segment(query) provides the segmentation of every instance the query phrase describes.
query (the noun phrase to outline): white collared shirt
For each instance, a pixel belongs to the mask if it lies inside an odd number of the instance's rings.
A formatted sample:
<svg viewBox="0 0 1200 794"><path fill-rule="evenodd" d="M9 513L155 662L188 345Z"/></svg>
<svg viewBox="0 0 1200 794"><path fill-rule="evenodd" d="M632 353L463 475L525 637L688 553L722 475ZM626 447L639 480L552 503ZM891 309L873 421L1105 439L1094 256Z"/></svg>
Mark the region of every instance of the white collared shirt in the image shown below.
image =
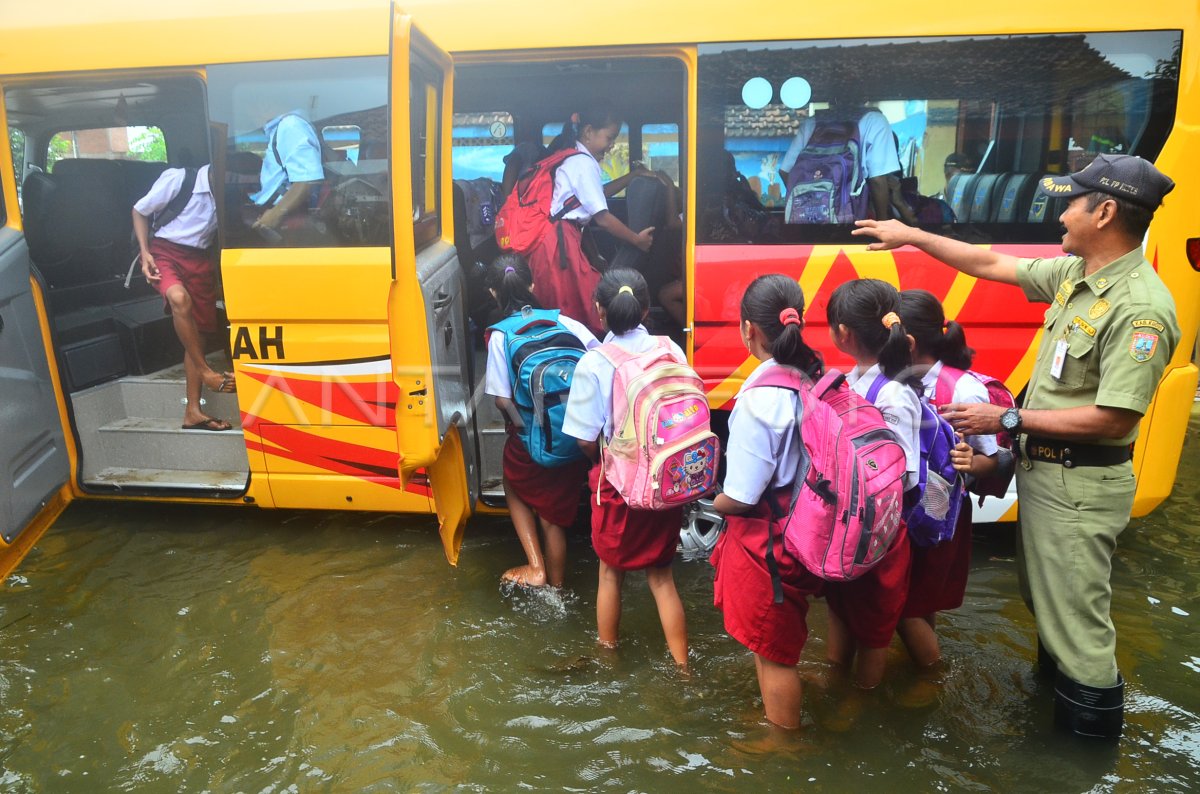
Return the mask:
<svg viewBox="0 0 1200 794"><path fill-rule="evenodd" d="M921 405L920 399L914 390L904 383L890 380L881 386L874 402L904 451L906 459L906 471L904 481L905 491L915 487L919 481ZM871 386L881 371L879 365L875 364L865 370L858 365L847 374L847 382L856 393L865 398Z"/></svg>
<svg viewBox="0 0 1200 794"><path fill-rule="evenodd" d="M736 403L729 419L729 433L726 451L726 473L723 489L727 496L745 504L757 504L768 488L775 489L793 484L801 462L802 448L796 421L798 395L789 389L777 387L749 388L766 369L775 365L774 359L768 359L757 366L745 381L736 398Z"/></svg>
<svg viewBox="0 0 1200 794"><path fill-rule="evenodd" d="M513 395L505 342L506 334L501 331L491 331L488 340L488 353L485 376L485 393L492 396L511 399ZM562 325L580 340L586 352L600 344L592 332L579 322L560 313L558 318Z"/></svg>
<svg viewBox="0 0 1200 794"><path fill-rule="evenodd" d="M209 180L209 164L198 169L191 198L177 217L154 233L154 237L194 248L207 248L211 245L217 229L216 207ZM148 193L135 203L133 209L149 219L162 212L180 190L185 177L185 169L180 168L165 169L159 176Z"/></svg>
<svg viewBox="0 0 1200 794"><path fill-rule="evenodd" d="M969 372L965 372L954 386L951 401L957 403L990 403L988 393L985 385ZM931 405L935 405L936 386L943 369L943 363L939 360L929 368L922 378L922 384L924 388L924 395ZM989 457L997 453L998 449L995 435L977 435L964 437L968 444L976 451Z"/></svg>
<svg viewBox="0 0 1200 794"><path fill-rule="evenodd" d="M580 206L567 212L563 218L586 223L595 215L608 210L607 199L604 193L602 172L599 163L583 145L577 142L576 149L584 154L582 156L574 155L566 158L558 167L555 173L555 180L550 210L552 216L560 211L567 198L573 195L579 200Z"/></svg>

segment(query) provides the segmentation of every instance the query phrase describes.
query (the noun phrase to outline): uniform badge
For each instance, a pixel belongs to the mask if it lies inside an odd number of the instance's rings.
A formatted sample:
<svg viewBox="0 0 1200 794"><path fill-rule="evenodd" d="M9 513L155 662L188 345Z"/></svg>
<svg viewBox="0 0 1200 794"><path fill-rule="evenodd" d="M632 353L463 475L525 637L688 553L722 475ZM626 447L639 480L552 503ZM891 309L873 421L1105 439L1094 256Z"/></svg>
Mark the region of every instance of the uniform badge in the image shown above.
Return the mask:
<svg viewBox="0 0 1200 794"><path fill-rule="evenodd" d="M1152 358L1156 349L1159 338L1157 334L1148 332L1138 331L1134 332L1130 348L1130 354L1134 360L1140 363L1144 363Z"/></svg>
<svg viewBox="0 0 1200 794"><path fill-rule="evenodd" d="M1089 317L1094 320L1099 318L1105 314L1109 309L1111 304L1105 299L1101 298L1092 305L1088 312Z"/></svg>
<svg viewBox="0 0 1200 794"><path fill-rule="evenodd" d="M1160 322L1150 319L1140 319L1131 321L1134 328L1149 328L1161 334L1165 331L1165 326Z"/></svg>
<svg viewBox="0 0 1200 794"><path fill-rule="evenodd" d="M1069 279L1061 283L1055 296L1055 301L1061 306L1065 306L1066 298L1072 293L1074 285Z"/></svg>
<svg viewBox="0 0 1200 794"><path fill-rule="evenodd" d="M1074 325L1085 333L1090 337L1095 337L1097 332L1095 328L1084 320L1081 316L1076 316L1073 321Z"/></svg>

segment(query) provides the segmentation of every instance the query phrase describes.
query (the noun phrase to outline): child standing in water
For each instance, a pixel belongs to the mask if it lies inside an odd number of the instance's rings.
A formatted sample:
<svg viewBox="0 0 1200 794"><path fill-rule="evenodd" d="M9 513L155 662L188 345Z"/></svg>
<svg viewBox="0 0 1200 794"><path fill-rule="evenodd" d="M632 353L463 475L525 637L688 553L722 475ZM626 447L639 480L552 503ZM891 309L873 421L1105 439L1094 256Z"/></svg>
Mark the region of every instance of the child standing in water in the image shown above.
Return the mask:
<svg viewBox="0 0 1200 794"><path fill-rule="evenodd" d="M789 389L772 386L753 387L757 378L776 365L797 368L809 379L819 379L823 370L822 360L802 339L804 296L796 280L777 274L758 277L741 299L741 335L748 350L762 362L746 379L730 417L724 489L714 500L714 506L729 521L710 559L715 567L714 602L723 612L726 631L753 652L766 719L774 725L791 731L800 727L802 690L796 667L807 638L808 598L821 592L823 583L784 547L782 523L771 518L787 511L802 455L800 429L796 424L798 395ZM773 557L783 596L777 604L769 555Z"/></svg>
<svg viewBox="0 0 1200 794"><path fill-rule="evenodd" d="M621 611L621 589L627 571L645 570L672 658L682 669L687 667L688 645L684 608L675 586L671 567L683 522L683 507L652 511L632 509L606 479L599 465L593 467L589 479L592 490L592 543L600 560L597 599L598 642L607 647L617 646ZM604 346L614 346L630 353L644 353L660 345L659 338L651 336L642 323L649 310L648 287L643 277L634 270L617 269L606 272L595 289L595 300L600 319L609 330L602 347L587 352L577 365L570 393L563 431L576 439L590 460L600 459L600 441L612 439L615 366L604 353ZM677 362L686 364L686 356L678 346L667 340Z"/></svg>
<svg viewBox="0 0 1200 794"><path fill-rule="evenodd" d="M963 602L971 555L972 503L966 492L952 539L932 547L912 546L912 563L909 589L899 627L899 633L914 662L921 667L931 667L941 658L936 632L936 612L957 609ZM913 358L915 371L920 372L924 397L934 406L944 403L989 403L988 393L984 384L968 372L975 352L967 345L963 328L956 321L945 321L943 307L933 294L924 290L907 290L900 293L899 316L915 343ZM996 469L998 449L995 435L969 437L957 445L951 457L956 469L977 478L991 474Z"/></svg>
<svg viewBox="0 0 1200 794"><path fill-rule="evenodd" d="M570 147L583 156L568 156L556 169L550 209L551 221L543 237L529 253L529 262L536 286L535 290L544 305L558 306L569 315L577 318L596 333L603 328L593 303L593 294L601 276L584 253L583 228L591 221L618 240L648 252L653 240L653 226L636 234L608 210L607 197L621 191L637 172L631 172L604 185L600 163L619 137L622 122L610 103L599 100L591 107L570 117L549 147L551 153Z"/></svg>
<svg viewBox="0 0 1200 794"><path fill-rule="evenodd" d="M574 523L589 463L584 457L560 466L544 467L533 461L517 426L521 419L513 403L515 371L507 352L506 333L494 328L489 331L484 392L495 397L497 407L506 418L507 438L503 454L503 481L507 503L516 533L527 556L527 564L507 570L501 578L521 586L563 586L566 558L565 528ZM512 317L539 305L532 294L533 284L529 268L521 256L514 254L502 254L495 259L487 274L488 287L507 317ZM581 351L600 344L593 334L579 322L559 313L556 321L578 341ZM538 535L539 521L544 538L544 551Z"/></svg>
<svg viewBox="0 0 1200 794"><path fill-rule="evenodd" d="M853 358L856 364L846 378L853 390L865 398L880 372L889 379L878 391L873 402L887 422L904 451L907 463L904 481L906 504L918 481L921 407L915 386L920 383L908 373L912 364L909 338L897 312L900 294L888 283L872 279L859 279L841 284L832 295L826 308L831 338L837 349ZM827 655L831 662L849 668L857 658L854 681L861 689L872 689L881 682L886 664L887 648L898 625L907 593L911 555L906 531L900 531L883 559L862 577L848 582L827 583L825 590L830 622Z"/></svg>

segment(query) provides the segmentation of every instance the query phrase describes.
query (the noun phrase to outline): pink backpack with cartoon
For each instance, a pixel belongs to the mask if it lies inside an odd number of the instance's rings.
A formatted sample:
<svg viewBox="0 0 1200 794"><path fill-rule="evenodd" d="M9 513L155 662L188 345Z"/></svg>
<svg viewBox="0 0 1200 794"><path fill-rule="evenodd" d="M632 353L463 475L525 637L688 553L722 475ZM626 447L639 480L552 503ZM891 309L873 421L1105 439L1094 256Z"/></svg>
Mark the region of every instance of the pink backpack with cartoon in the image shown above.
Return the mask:
<svg viewBox="0 0 1200 794"><path fill-rule="evenodd" d="M937 406L953 403L953 394L958 382L964 374L969 374L984 384L990 404L1008 408L1016 407L1014 396L1003 382L991 376L972 370L962 370L943 365L936 384L932 403ZM1005 497L1015 472L1014 440L1008 432L1002 431L996 435L998 450L997 468L991 475L977 479L969 485L969 490L980 496L979 502L982 506L984 496Z"/></svg>
<svg viewBox="0 0 1200 794"><path fill-rule="evenodd" d="M772 386L797 392L802 456L787 514L782 517L784 546L814 574L829 581L847 581L861 576L882 559L899 532L903 502L903 482L906 466L905 454L879 410L847 386L844 374L831 369L815 383L794 368L777 365L760 374L747 388Z"/></svg>
<svg viewBox="0 0 1200 794"><path fill-rule="evenodd" d="M720 440L711 432L709 407L701 379L690 366L676 359L667 339L659 337L655 346L644 353L632 353L610 342L593 349L614 365L613 400L613 434L601 450L601 472L631 508L643 510L665 510L694 501L715 488Z"/></svg>

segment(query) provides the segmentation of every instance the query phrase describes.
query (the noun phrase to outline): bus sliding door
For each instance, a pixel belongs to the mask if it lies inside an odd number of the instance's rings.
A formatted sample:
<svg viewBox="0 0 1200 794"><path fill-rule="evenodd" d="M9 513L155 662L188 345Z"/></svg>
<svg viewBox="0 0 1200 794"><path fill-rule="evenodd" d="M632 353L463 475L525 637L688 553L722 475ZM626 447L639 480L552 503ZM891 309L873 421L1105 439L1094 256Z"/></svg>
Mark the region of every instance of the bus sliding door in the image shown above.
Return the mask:
<svg viewBox="0 0 1200 794"><path fill-rule="evenodd" d="M451 192L445 134L450 128L452 72L450 58L417 30L408 16L397 10L393 19L391 65L392 204L394 216L394 277L389 304L393 365L398 387L397 419L402 475L410 478L421 466L427 473L447 558L456 563L465 523L478 495L478 467L466 331L465 282L453 245L449 207Z"/></svg>

